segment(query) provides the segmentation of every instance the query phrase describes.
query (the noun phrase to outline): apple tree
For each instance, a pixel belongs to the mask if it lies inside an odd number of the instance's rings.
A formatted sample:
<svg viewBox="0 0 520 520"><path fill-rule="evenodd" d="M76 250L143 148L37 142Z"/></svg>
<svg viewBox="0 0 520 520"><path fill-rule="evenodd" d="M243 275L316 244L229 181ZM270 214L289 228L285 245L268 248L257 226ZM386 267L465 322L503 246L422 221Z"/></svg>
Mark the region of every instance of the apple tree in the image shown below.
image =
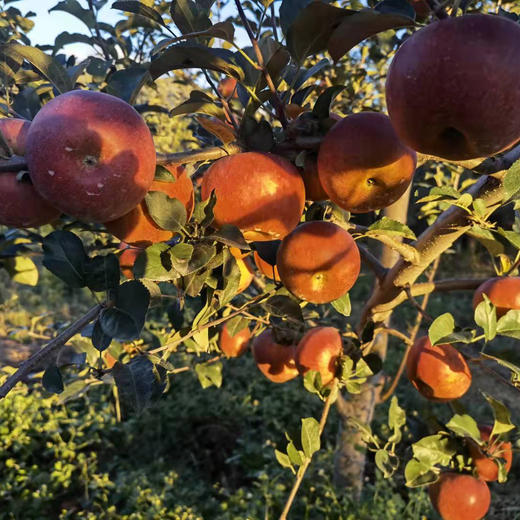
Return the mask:
<svg viewBox="0 0 520 520"><path fill-rule="evenodd" d="M512 463L513 403L520 387L520 367L497 354L495 338L520 339L520 161L520 8L512 1L439 0L261 1L163 0L117 1L110 5L122 18L113 27L98 16L108 0L63 0L49 10L69 12L84 24L86 33L61 32L50 45L32 46L28 35L35 21L8 1L0 16L1 57L0 184L1 264L17 283L38 284L38 270L46 269L72 290L89 290L92 309L65 326L56 326L55 337L1 382L0 399L44 363L41 383L49 392L76 394L98 384L115 387L123 416L142 411L186 371L195 371L203 388L222 385L222 365L238 355L252 355L261 374L273 382L272 399L288 380L301 378L302 388L323 401L322 417L301 417L301 429L272 455L296 477L279 518L286 519L316 451L332 405L342 418L334 474L337 485L361 489L367 453L387 479L403 475L408 487L428 486L432 503L443 519L483 519L492 500L488 482L505 482ZM394 395L405 371L410 392L418 392L426 402L447 403L446 414L410 442L410 411ZM455 278L438 278L439 261L463 240L466 248L483 247L495 276L464 277L465 265L456 266ZM455 299L458 290L474 293L470 324L458 324L449 312L431 316L428 311L429 295L438 292ZM480 422L465 397L471 386L489 407L487 423ZM349 294L361 275L373 277L373 291L351 302ZM392 319L395 309L407 305L415 312L410 328ZM91 47L91 56L79 62L66 49L78 41ZM375 407L390 399L386 425L371 425ZM159 95L164 81L182 85L183 99ZM79 355L72 368L59 361L61 351L74 348ZM386 361L398 358L399 369L389 374ZM388 337L401 344L399 350L390 350Z"/></svg>

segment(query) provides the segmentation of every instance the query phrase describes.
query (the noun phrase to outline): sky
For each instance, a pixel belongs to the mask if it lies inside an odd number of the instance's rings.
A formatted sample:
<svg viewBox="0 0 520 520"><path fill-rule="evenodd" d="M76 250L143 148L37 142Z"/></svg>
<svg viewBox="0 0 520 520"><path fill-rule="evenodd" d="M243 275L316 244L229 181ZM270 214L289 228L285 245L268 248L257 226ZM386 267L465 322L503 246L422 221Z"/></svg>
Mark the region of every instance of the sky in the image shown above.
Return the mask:
<svg viewBox="0 0 520 520"><path fill-rule="evenodd" d="M28 35L32 44L48 44L53 43L56 36L64 31L75 33L75 32L88 34L88 30L84 24L74 16L62 11L54 11L50 13L48 11L60 1L58 0L19 0L8 5L18 8L23 14L29 11L35 12L37 16L32 18L36 25ZM116 0L111 0L100 10L100 20L114 25L121 18L121 12L110 7ZM67 53L76 54L79 59L86 57L89 53L89 47L84 44L72 44L66 47ZM85 9L88 5L86 0L79 0L79 2Z"/></svg>

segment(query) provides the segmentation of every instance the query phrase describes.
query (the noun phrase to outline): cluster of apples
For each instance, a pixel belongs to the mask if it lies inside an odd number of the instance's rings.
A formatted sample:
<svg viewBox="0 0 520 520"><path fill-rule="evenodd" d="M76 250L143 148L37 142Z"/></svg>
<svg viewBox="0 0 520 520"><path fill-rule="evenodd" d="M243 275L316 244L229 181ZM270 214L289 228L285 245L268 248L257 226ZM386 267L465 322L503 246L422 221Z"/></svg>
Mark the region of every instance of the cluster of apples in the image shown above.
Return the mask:
<svg viewBox="0 0 520 520"><path fill-rule="evenodd" d="M499 468L495 459L499 458L504 465L506 472L510 470L512 462L512 447L510 442L502 441L496 436L492 436L492 428L486 425L480 425L482 446L472 440L468 440L468 450L473 463L475 476L460 473L446 472L441 474L439 480L430 486L430 496L432 503L444 520L457 520L462 519L477 520L483 518L489 509L491 497L487 482L498 480ZM424 336L416 340L409 353L407 361L407 375L412 384L423 396L432 401L445 402L462 397L470 387L472 379L471 372L467 362L460 352L450 344L432 345L428 337ZM474 294L473 301L474 310L483 301L485 294L496 308L497 317L500 318L510 310L520 310L520 277L501 278L497 277L488 280L478 287Z"/></svg>
<svg viewBox="0 0 520 520"><path fill-rule="evenodd" d="M115 97L103 93L77 90L60 95L49 102L40 110L32 122L18 119L0 119L0 130L15 154L26 156L31 183L25 182L15 173L1 174L0 179L0 223L17 227L32 227L51 222L63 213L84 221L101 223L119 218L131 211L141 202L151 186L155 174L156 154L151 133L142 118L130 105Z"/></svg>
<svg viewBox="0 0 520 520"><path fill-rule="evenodd" d="M308 330L302 337L298 343L277 338L277 333L272 329L266 329L260 334L254 338L250 346L251 334L250 330L246 327L232 336L225 324L220 331L219 340L219 348L228 357L238 357L245 353L249 345L258 368L265 377L275 383L284 383L306 373L311 370L320 373L322 386L329 385L336 375L339 360L343 352L343 345L340 333L336 328L320 326Z"/></svg>

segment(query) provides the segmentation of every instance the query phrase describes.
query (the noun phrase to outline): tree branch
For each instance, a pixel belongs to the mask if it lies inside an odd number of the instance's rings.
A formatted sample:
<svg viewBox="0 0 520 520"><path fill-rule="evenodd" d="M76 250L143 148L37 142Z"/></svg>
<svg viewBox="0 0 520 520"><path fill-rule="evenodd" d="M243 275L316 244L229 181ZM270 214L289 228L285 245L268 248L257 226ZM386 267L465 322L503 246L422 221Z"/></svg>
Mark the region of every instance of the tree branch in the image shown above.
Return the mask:
<svg viewBox="0 0 520 520"><path fill-rule="evenodd" d="M406 298L404 287L412 285L412 295L417 296L417 287L414 288L414 282L435 259L440 256L460 237L471 229L471 222L467 212L463 209L456 206L451 206L439 216L435 222L421 234L419 238L412 244L418 252L418 260L413 264L403 259L398 260L366 304L362 314L361 327L369 318L377 322L384 321L394 308ZM501 174L496 176L485 176L479 179L466 193L482 200L490 213L498 208L504 197ZM443 287L439 283L436 287Z"/></svg>
<svg viewBox="0 0 520 520"><path fill-rule="evenodd" d="M361 244L357 244L359 250L364 263L373 271L378 280L383 280L387 273L388 269L384 267L376 256L367 248Z"/></svg>
<svg viewBox="0 0 520 520"><path fill-rule="evenodd" d="M516 161L520 159L520 145L518 145L503 154L488 158L472 170L476 173L488 175L505 170L508 170Z"/></svg>
<svg viewBox="0 0 520 520"><path fill-rule="evenodd" d="M0 388L0 399L4 398L18 382L22 380L43 360L51 355L60 348L64 346L64 344L98 316L104 307L104 304L98 304L90 309L86 314L77 320L64 330L44 347L29 358L20 366L16 372L9 376L5 382Z"/></svg>

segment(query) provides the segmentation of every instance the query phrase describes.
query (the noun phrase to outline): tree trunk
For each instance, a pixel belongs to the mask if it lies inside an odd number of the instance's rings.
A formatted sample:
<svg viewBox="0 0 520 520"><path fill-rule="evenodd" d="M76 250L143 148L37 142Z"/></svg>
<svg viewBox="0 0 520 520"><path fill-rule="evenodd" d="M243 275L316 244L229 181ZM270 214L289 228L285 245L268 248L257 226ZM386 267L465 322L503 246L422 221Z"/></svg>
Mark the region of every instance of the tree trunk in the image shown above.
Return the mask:
<svg viewBox="0 0 520 520"><path fill-rule="evenodd" d="M363 486L365 467L366 451L361 439L361 434L349 425L348 419L352 417L365 424L371 424L374 412L383 384L382 374L376 374L363 388L362 392L344 397L341 393L338 397L337 406L340 416L340 423L335 458L334 483L338 489L350 488L358 498ZM390 218L406 224L410 193L410 187L405 194L395 203L385 209L385 215ZM375 339L371 352L377 354L383 361L386 357L388 336L380 333ZM390 268L397 262L399 255L387 246L383 246L381 253L381 262L384 267ZM386 320L389 324L390 317Z"/></svg>

